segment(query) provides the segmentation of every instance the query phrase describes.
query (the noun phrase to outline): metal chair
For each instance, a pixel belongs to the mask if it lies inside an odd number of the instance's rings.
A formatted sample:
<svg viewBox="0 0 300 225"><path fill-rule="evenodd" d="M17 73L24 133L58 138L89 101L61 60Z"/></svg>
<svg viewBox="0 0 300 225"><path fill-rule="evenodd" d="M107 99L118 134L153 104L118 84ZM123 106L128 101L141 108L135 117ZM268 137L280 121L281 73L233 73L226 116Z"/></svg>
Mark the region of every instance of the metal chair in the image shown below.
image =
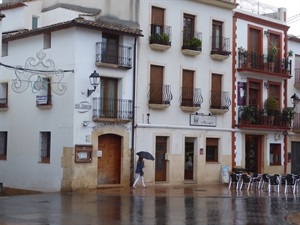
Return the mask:
<svg viewBox="0 0 300 225"><path fill-rule="evenodd" d="M242 174L236 173L231 173L230 175L230 179L228 189L230 189L232 184L235 184L235 189L239 189L240 175Z"/></svg>
<svg viewBox="0 0 300 225"><path fill-rule="evenodd" d="M269 182L268 187L268 191L270 192L272 191L272 187L274 187L274 185L277 189L278 194L280 191L280 187L281 183L279 178L279 174L275 174L273 175L268 175L267 177Z"/></svg>
<svg viewBox="0 0 300 225"><path fill-rule="evenodd" d="M260 181L261 179L261 175L256 173L255 173L251 175L250 178L250 179L247 190L250 190L251 187L258 188L259 188Z"/></svg>
<svg viewBox="0 0 300 225"><path fill-rule="evenodd" d="M268 177L269 175L265 173L266 174L262 174L261 177L258 187L258 189L264 189L265 184L268 184L269 182Z"/></svg>
<svg viewBox="0 0 300 225"><path fill-rule="evenodd" d="M240 178L240 183L239 187L240 191L244 186L246 186L247 183L248 185L247 191L248 190L250 182L251 176L250 176L247 174L242 174Z"/></svg>
<svg viewBox="0 0 300 225"><path fill-rule="evenodd" d="M284 176L285 190L284 192L287 193L288 191L289 186L292 190L294 190L295 180L295 176L292 174L288 174Z"/></svg>
<svg viewBox="0 0 300 225"><path fill-rule="evenodd" d="M297 193L298 191L298 184L300 184L300 176L296 174L293 174L294 180L293 192L295 195L297 189Z"/></svg>

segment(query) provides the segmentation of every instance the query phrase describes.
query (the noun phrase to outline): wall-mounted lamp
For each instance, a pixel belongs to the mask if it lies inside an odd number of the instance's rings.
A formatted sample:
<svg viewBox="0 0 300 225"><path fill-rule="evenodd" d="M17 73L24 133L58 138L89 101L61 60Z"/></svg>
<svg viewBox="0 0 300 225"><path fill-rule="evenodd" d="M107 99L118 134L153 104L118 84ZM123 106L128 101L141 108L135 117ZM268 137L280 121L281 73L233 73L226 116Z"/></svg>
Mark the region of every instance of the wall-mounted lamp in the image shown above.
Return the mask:
<svg viewBox="0 0 300 225"><path fill-rule="evenodd" d="M269 87L269 83L268 82L264 82L264 86L267 90Z"/></svg>
<svg viewBox="0 0 300 225"><path fill-rule="evenodd" d="M147 113L147 123L150 124L150 119L149 116L150 118L150 113Z"/></svg>
<svg viewBox="0 0 300 225"><path fill-rule="evenodd" d="M265 30L264 33L264 34L267 38L269 34L269 30Z"/></svg>
<svg viewBox="0 0 300 225"><path fill-rule="evenodd" d="M94 72L89 76L90 82L90 84L95 88L90 90L88 88L87 92L87 97L88 97L95 91L97 87L100 83L100 76L97 72L96 74L96 70L94 70Z"/></svg>
<svg viewBox="0 0 300 225"><path fill-rule="evenodd" d="M297 94L295 92L291 97L291 103L292 103L294 107L298 104L299 100L299 98Z"/></svg>
<svg viewBox="0 0 300 225"><path fill-rule="evenodd" d="M82 124L84 127L88 126L90 123L90 121L83 121Z"/></svg>

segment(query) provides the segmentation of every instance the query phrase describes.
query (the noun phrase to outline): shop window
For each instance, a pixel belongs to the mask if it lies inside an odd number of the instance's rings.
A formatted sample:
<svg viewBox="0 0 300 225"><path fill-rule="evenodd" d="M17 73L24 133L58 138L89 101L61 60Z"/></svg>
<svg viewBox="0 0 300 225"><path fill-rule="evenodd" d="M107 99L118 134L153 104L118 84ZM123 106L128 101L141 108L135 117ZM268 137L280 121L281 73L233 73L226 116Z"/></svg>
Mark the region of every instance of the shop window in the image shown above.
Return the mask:
<svg viewBox="0 0 300 225"><path fill-rule="evenodd" d="M281 165L281 144L270 144L270 166L276 166Z"/></svg>
<svg viewBox="0 0 300 225"><path fill-rule="evenodd" d="M219 139L217 138L207 138L206 141L206 162L218 162L218 145Z"/></svg>

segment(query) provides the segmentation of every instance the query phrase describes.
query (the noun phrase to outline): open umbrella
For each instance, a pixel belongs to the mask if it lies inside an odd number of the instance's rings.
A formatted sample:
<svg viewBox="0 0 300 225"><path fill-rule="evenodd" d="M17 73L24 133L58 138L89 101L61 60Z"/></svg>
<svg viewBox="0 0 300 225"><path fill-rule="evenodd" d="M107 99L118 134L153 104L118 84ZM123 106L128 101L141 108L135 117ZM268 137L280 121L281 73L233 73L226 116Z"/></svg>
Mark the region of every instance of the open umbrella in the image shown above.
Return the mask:
<svg viewBox="0 0 300 225"><path fill-rule="evenodd" d="M142 151L135 153L140 157L144 158L148 160L154 160L154 158L151 153L145 151Z"/></svg>

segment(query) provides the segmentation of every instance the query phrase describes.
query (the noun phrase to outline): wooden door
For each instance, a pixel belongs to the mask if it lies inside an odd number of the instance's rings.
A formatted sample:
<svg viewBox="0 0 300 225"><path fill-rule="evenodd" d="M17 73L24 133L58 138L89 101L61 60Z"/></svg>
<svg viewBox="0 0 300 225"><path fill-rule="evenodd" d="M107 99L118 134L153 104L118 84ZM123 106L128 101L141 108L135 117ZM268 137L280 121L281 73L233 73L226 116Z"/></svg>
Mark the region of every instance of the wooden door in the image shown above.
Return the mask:
<svg viewBox="0 0 300 225"><path fill-rule="evenodd" d="M102 97L101 106L101 110L103 111L102 115L107 118L117 118L118 105L117 104L117 98L118 92L117 94L118 86L118 79L110 78L101 78L101 99Z"/></svg>
<svg viewBox="0 0 300 225"><path fill-rule="evenodd" d="M291 142L291 173L300 174L300 142Z"/></svg>
<svg viewBox="0 0 300 225"><path fill-rule="evenodd" d="M165 155L167 151L167 137L156 137L156 144L155 163L155 181L166 181L166 164Z"/></svg>
<svg viewBox="0 0 300 225"><path fill-rule="evenodd" d="M150 96L149 103L152 104L162 104L163 96L163 67L159 66L151 65L150 84Z"/></svg>
<svg viewBox="0 0 300 225"><path fill-rule="evenodd" d="M194 83L193 85L194 79L194 71L187 70L183 70L182 85L182 106L193 106L193 89Z"/></svg>
<svg viewBox="0 0 300 225"><path fill-rule="evenodd" d="M193 176L194 160L194 143L192 142L185 142L185 164L184 179L187 180L193 180Z"/></svg>
<svg viewBox="0 0 300 225"><path fill-rule="evenodd" d="M261 163L261 136L250 135L246 135L246 139L245 160L245 168L251 172L256 173L260 173Z"/></svg>
<svg viewBox="0 0 300 225"><path fill-rule="evenodd" d="M221 103L222 89L221 84L222 76L218 74L212 74L211 95L211 108L217 109L221 109Z"/></svg>
<svg viewBox="0 0 300 225"><path fill-rule="evenodd" d="M106 134L98 137L98 150L103 152L102 153L102 157L98 157L98 184L119 184L120 182L120 178L121 170L120 172L121 164L121 137L113 134Z"/></svg>
<svg viewBox="0 0 300 225"><path fill-rule="evenodd" d="M152 12L151 25L152 23L151 30L151 34L163 34L164 32L164 10L163 8L153 7L152 8Z"/></svg>

